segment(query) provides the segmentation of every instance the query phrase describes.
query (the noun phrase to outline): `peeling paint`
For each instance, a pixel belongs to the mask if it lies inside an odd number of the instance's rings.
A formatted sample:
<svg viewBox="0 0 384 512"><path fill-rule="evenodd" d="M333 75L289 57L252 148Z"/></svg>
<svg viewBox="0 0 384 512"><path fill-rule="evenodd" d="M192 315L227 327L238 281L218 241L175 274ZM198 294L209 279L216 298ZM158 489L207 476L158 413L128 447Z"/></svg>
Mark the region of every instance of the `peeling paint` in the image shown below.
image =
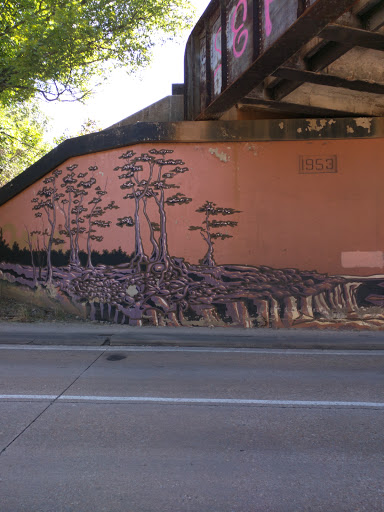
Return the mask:
<svg viewBox="0 0 384 512"><path fill-rule="evenodd" d="M326 126L328 122L328 120L324 119L307 119L306 121L308 122L308 126L305 131L311 132L312 131L319 132L323 130Z"/></svg>
<svg viewBox="0 0 384 512"><path fill-rule="evenodd" d="M220 161L224 162L228 162L230 160L230 156L223 152L221 152L216 148L210 148L209 150L210 154L211 154L217 157Z"/></svg>
<svg viewBox="0 0 384 512"><path fill-rule="evenodd" d="M221 131L222 135L227 138L231 137L230 136L230 135L227 130L226 128L222 128Z"/></svg>
<svg viewBox="0 0 384 512"><path fill-rule="evenodd" d="M248 146L248 151L253 152L254 157L259 155L259 148L255 145L252 144Z"/></svg>
<svg viewBox="0 0 384 512"><path fill-rule="evenodd" d="M353 134L354 133L354 129L349 125L347 125L347 133Z"/></svg>
<svg viewBox="0 0 384 512"><path fill-rule="evenodd" d="M297 133L302 133L303 132L302 128L298 128L297 131Z"/></svg>
<svg viewBox="0 0 384 512"><path fill-rule="evenodd" d="M355 118L354 120L357 127L361 127L362 128L367 129L368 133L371 133L371 128L373 119L371 118Z"/></svg>
<svg viewBox="0 0 384 512"><path fill-rule="evenodd" d="M282 131L284 128L284 122L280 122L282 123L279 123L279 126Z"/></svg>
<svg viewBox="0 0 384 512"><path fill-rule="evenodd" d="M329 121L328 119L328 123L331 127L331 125L336 124L336 120L332 119L330 119Z"/></svg>

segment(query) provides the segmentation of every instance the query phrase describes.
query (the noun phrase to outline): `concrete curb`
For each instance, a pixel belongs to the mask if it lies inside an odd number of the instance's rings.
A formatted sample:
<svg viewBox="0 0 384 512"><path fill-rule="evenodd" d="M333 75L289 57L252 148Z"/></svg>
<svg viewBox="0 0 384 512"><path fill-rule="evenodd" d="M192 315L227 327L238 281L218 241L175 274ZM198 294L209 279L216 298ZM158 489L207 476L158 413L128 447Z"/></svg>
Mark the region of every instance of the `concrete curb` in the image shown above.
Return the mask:
<svg viewBox="0 0 384 512"><path fill-rule="evenodd" d="M330 331L282 329L277 330L269 329L255 329L217 328L213 329L205 328L161 328L151 327L141 328L103 324L50 323L26 324L0 323L0 345L10 344L25 345L90 346L154 346L236 348L291 349L355 350L384 350L384 331Z"/></svg>

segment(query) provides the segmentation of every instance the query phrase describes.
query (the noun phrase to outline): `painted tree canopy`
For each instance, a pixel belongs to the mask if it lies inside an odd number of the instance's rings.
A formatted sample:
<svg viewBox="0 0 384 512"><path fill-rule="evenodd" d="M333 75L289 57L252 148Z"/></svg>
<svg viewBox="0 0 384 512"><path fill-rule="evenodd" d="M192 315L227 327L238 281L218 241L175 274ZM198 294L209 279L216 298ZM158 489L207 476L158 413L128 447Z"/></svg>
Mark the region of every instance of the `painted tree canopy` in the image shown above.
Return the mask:
<svg viewBox="0 0 384 512"><path fill-rule="evenodd" d="M0 102L4 104L15 103L29 98L40 92L48 101L68 96L77 99L84 97L89 89L90 79L96 75L105 76L110 66L126 66L129 72L148 62L155 38L168 38L173 37L190 26L192 8L188 1L182 0L31 0L6 0L2 5L0 17L0 32L2 51L0 55Z"/></svg>

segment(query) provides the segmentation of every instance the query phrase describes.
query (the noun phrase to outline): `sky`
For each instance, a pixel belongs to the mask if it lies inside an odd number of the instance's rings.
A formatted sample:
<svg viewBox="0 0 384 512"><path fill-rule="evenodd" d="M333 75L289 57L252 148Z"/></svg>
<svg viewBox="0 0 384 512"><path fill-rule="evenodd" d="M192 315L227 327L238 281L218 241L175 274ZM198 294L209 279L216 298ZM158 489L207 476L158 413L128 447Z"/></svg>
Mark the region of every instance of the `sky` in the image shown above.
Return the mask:
<svg viewBox="0 0 384 512"><path fill-rule="evenodd" d="M82 124L88 119L94 120L101 129L106 128L172 93L172 83L184 83L184 52L189 33L185 33L178 43L171 41L163 45L156 46L153 52L152 64L138 73L130 76L122 69L116 69L109 78L107 82L97 88L96 92L84 105L77 102L55 102L42 104L42 109L52 120L46 137L48 141L52 142L54 137L58 137L65 133L73 137L80 129ZM209 4L209 0L190 0L196 9L196 22Z"/></svg>

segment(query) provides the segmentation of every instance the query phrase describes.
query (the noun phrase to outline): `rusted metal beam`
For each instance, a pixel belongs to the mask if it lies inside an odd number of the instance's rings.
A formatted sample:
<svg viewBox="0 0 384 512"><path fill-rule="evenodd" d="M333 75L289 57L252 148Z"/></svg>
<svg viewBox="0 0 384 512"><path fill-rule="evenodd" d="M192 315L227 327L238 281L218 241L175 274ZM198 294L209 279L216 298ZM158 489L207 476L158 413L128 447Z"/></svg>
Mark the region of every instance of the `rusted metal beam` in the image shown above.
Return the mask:
<svg viewBox="0 0 384 512"><path fill-rule="evenodd" d="M323 117L327 118L332 117L345 117L351 114L349 112L326 108L309 106L295 103L270 100L262 98L252 97L247 96L240 101L237 106L240 110L259 109L264 109L273 110L277 112L285 113L285 112L308 117ZM358 113L354 115L358 118Z"/></svg>
<svg viewBox="0 0 384 512"><path fill-rule="evenodd" d="M366 20L364 15L363 18L365 25L366 30L378 30L384 26L384 1L382 0L368 13Z"/></svg>
<svg viewBox="0 0 384 512"><path fill-rule="evenodd" d="M310 0L298 0L297 17L300 17L310 5Z"/></svg>
<svg viewBox="0 0 384 512"><path fill-rule="evenodd" d="M311 57L305 60L307 65L308 70L316 71L320 71L331 64L344 55L353 48L352 46L344 45L336 42L330 41Z"/></svg>
<svg viewBox="0 0 384 512"><path fill-rule="evenodd" d="M267 48L251 66L233 83L226 88L196 119L200 120L213 118L218 114L226 111L243 98L252 90L296 53L308 42L317 35L330 23L336 20L346 11L352 7L356 0L318 0L307 9L304 14L279 37L277 41Z"/></svg>
<svg viewBox="0 0 384 512"><path fill-rule="evenodd" d="M314 54L307 58L304 57L308 71L320 71L330 65L349 51L354 45L343 44L332 40L327 42ZM379 29L384 19L384 0L371 0L364 2L360 0L354 7L355 14L362 17L366 26L373 30ZM302 85L304 81L298 81L294 82L289 80L283 80L277 79L276 81L269 84L268 89L271 97L278 99L285 97ZM377 13L382 13L382 18L377 15Z"/></svg>
<svg viewBox="0 0 384 512"><path fill-rule="evenodd" d="M324 42L318 43L315 48L310 51L310 53L300 60L304 63L304 69L311 71L320 71L334 62L351 49L351 47L332 42ZM291 93L304 82L297 80L295 84L292 80L286 80L279 78L274 74L274 78L270 80L266 88L271 97L279 96L284 97Z"/></svg>
<svg viewBox="0 0 384 512"><path fill-rule="evenodd" d="M384 51L384 35L380 33L363 30L337 24L329 24L320 32L319 37L323 38L327 40L337 42L349 46L358 46L371 49Z"/></svg>
<svg viewBox="0 0 384 512"><path fill-rule="evenodd" d="M360 17L362 17L368 13L372 12L372 10L382 4L383 4L383 0L358 0L354 6L353 7L352 12Z"/></svg>
<svg viewBox="0 0 384 512"><path fill-rule="evenodd" d="M274 72L274 76L290 81L302 83L303 82L332 87L336 87L368 93L380 94L384 94L384 84L374 83L362 80L352 80L333 75L309 71L288 67L282 67ZM273 89L273 99L278 101L287 95L283 86L279 86Z"/></svg>

